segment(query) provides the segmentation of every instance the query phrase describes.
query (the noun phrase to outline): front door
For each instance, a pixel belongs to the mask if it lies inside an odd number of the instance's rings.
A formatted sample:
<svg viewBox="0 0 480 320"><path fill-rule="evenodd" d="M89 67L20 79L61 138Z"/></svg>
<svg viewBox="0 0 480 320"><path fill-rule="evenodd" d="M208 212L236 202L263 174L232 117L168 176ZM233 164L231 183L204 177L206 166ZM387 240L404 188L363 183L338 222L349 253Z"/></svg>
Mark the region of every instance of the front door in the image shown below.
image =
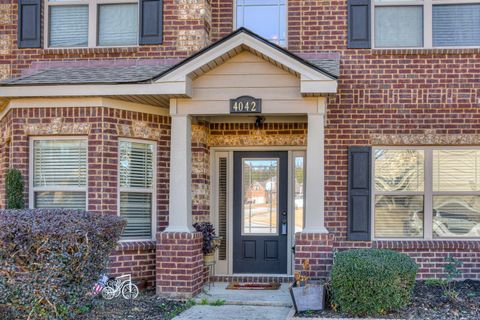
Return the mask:
<svg viewBox="0 0 480 320"><path fill-rule="evenodd" d="M287 274L287 235L288 231L287 200L288 152L234 152L233 226L234 231L233 260L233 273L252 273Z"/></svg>

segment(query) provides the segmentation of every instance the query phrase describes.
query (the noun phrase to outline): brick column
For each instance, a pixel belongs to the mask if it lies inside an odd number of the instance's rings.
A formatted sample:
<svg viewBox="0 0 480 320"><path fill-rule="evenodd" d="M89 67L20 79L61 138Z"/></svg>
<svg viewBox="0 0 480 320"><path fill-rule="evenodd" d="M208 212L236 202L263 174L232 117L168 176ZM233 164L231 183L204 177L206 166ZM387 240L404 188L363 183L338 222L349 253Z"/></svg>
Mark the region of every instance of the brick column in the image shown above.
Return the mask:
<svg viewBox="0 0 480 320"><path fill-rule="evenodd" d="M156 269L156 290L158 295L174 298L190 298L200 293L203 283L203 260L202 245L203 239L201 233L175 232L163 232L157 234Z"/></svg>
<svg viewBox="0 0 480 320"><path fill-rule="evenodd" d="M305 259L308 259L310 264L310 271L303 274L306 274L313 279L324 279L329 277L332 265L333 265L333 258L334 236L333 234L310 233L305 233L296 233L295 238L295 272L299 272L303 271L303 266L302 264Z"/></svg>

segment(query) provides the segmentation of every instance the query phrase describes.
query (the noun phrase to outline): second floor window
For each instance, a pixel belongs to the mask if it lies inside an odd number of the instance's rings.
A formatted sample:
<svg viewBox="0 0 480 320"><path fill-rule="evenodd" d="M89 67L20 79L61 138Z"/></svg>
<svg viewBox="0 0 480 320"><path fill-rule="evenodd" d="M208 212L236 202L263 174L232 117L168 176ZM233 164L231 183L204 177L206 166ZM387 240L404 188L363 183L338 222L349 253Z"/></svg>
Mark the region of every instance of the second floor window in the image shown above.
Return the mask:
<svg viewBox="0 0 480 320"><path fill-rule="evenodd" d="M136 45L138 42L138 2L133 0L47 0L46 13L48 20L47 37L48 47L85 47L108 46L123 46Z"/></svg>
<svg viewBox="0 0 480 320"><path fill-rule="evenodd" d="M398 48L402 47L411 48L459 47L480 46L480 1L466 0L373 0L373 6L374 34L375 48Z"/></svg>
<svg viewBox="0 0 480 320"><path fill-rule="evenodd" d="M286 45L286 24L287 20L286 15L286 0L236 0L236 28L244 27L254 32L268 40L279 45L284 46Z"/></svg>

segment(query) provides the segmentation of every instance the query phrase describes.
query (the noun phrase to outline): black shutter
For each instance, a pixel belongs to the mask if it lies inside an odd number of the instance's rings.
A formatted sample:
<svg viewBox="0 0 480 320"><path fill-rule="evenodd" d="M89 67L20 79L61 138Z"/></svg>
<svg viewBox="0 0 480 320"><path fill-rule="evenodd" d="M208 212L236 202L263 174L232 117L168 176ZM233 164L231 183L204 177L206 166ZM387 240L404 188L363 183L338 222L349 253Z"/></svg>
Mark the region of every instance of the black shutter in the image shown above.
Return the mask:
<svg viewBox="0 0 480 320"><path fill-rule="evenodd" d="M18 0L18 48L41 48L41 4L42 0Z"/></svg>
<svg viewBox="0 0 480 320"><path fill-rule="evenodd" d="M348 151L348 240L362 241L366 241L370 240L371 210L371 147L365 147L351 146Z"/></svg>
<svg viewBox="0 0 480 320"><path fill-rule="evenodd" d="M139 3L140 28L139 29L139 43L144 45L151 44L161 44L163 40L163 0L140 0Z"/></svg>
<svg viewBox="0 0 480 320"><path fill-rule="evenodd" d="M348 48L371 48L371 36L370 15L371 17L370 2L372 0L348 0Z"/></svg>

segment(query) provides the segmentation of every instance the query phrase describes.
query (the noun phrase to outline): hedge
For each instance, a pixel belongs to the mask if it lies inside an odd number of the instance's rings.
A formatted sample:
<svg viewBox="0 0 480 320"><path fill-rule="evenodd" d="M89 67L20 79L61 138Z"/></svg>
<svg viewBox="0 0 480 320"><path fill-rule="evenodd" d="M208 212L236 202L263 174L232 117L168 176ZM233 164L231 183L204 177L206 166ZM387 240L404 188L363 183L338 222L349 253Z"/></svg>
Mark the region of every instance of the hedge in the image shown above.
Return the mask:
<svg viewBox="0 0 480 320"><path fill-rule="evenodd" d="M354 316L364 315L375 316L403 308L409 303L415 282L418 267L408 255L384 249L356 249L337 253L332 270L332 284L333 302L341 311Z"/></svg>
<svg viewBox="0 0 480 320"><path fill-rule="evenodd" d="M109 255L117 244L126 222L118 217L110 215L105 216L76 210L0 210L0 298L0 310L5 307L17 319L27 318L32 319L72 319L82 312L91 300L91 291L100 274L106 271Z"/></svg>

